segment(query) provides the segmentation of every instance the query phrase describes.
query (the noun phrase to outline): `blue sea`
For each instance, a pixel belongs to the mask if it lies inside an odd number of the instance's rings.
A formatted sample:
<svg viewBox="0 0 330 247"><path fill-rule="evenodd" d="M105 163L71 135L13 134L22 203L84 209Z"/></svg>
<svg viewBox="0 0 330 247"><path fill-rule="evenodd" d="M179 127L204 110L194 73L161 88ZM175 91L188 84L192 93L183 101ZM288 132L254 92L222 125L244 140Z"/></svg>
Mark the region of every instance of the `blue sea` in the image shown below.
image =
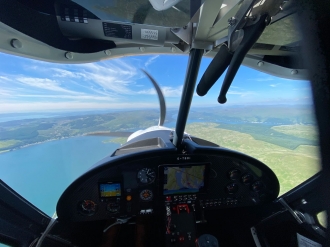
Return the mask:
<svg viewBox="0 0 330 247"><path fill-rule="evenodd" d="M55 212L56 204L60 196L68 185L95 163L101 159L113 153L121 145L115 143L103 142L114 138L111 137L83 136L47 142L13 151L0 154L0 178L22 196L48 215L52 216Z"/></svg>

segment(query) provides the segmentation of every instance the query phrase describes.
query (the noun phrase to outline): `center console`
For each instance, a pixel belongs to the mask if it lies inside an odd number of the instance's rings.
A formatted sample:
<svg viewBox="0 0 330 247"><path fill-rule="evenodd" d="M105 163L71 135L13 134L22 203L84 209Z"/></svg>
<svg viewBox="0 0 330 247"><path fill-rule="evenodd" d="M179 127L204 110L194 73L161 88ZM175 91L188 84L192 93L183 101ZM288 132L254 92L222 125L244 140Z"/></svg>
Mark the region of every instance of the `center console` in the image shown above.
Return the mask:
<svg viewBox="0 0 330 247"><path fill-rule="evenodd" d="M166 246L180 246L184 247L195 246L197 238L196 229L196 218L197 208L200 208L200 203L207 191L208 181L208 177L210 166L208 163L203 164L199 164L179 165L163 165L159 167L160 189L159 194L163 196L164 208L165 236Z"/></svg>

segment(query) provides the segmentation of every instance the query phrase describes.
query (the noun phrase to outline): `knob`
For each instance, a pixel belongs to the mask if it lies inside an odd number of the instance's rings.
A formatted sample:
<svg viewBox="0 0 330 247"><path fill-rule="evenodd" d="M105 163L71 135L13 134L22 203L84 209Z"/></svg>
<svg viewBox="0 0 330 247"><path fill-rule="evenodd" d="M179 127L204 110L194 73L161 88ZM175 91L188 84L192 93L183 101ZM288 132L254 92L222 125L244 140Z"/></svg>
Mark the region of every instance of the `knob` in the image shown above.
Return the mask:
<svg viewBox="0 0 330 247"><path fill-rule="evenodd" d="M237 183L231 183L226 186L226 190L229 194L233 194L237 192L239 188Z"/></svg>

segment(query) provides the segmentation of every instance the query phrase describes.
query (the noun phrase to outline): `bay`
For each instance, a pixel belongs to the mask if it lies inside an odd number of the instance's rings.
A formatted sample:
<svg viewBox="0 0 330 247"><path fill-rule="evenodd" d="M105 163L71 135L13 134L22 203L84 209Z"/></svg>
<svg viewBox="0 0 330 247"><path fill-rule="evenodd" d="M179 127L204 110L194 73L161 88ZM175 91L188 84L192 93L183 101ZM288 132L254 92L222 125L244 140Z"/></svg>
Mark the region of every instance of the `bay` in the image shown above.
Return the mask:
<svg viewBox="0 0 330 247"><path fill-rule="evenodd" d="M47 142L13 151L0 154L0 179L6 183L13 189L26 199L48 215L52 216L55 212L56 204L60 196L70 183L72 182L86 171L94 164L101 159L112 154L121 144L107 142L113 138L109 137L89 136L81 136Z"/></svg>

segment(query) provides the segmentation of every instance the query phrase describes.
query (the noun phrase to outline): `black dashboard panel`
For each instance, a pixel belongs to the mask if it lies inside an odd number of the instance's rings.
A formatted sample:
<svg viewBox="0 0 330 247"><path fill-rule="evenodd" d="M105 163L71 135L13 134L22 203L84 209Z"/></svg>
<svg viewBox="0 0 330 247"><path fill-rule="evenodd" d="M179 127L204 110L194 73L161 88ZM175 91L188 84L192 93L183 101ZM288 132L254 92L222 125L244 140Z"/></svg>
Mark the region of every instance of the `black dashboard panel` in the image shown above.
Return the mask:
<svg viewBox="0 0 330 247"><path fill-rule="evenodd" d="M57 214L59 220L76 222L85 221L105 220L113 218L153 214L164 214L166 206L174 207L181 204L189 204L197 212L203 210L220 210L224 208L244 207L257 205L272 201L279 195L279 183L274 173L265 165L257 160L246 155L222 148L210 147L204 147L200 149L195 145L193 154L177 154L177 150L168 148L112 157L87 172L70 185L62 195L57 205ZM204 172L205 191L195 192L163 195L164 179L164 166L184 167L194 165L202 165L208 164ZM105 196L101 196L100 184L104 185L102 189Z"/></svg>

